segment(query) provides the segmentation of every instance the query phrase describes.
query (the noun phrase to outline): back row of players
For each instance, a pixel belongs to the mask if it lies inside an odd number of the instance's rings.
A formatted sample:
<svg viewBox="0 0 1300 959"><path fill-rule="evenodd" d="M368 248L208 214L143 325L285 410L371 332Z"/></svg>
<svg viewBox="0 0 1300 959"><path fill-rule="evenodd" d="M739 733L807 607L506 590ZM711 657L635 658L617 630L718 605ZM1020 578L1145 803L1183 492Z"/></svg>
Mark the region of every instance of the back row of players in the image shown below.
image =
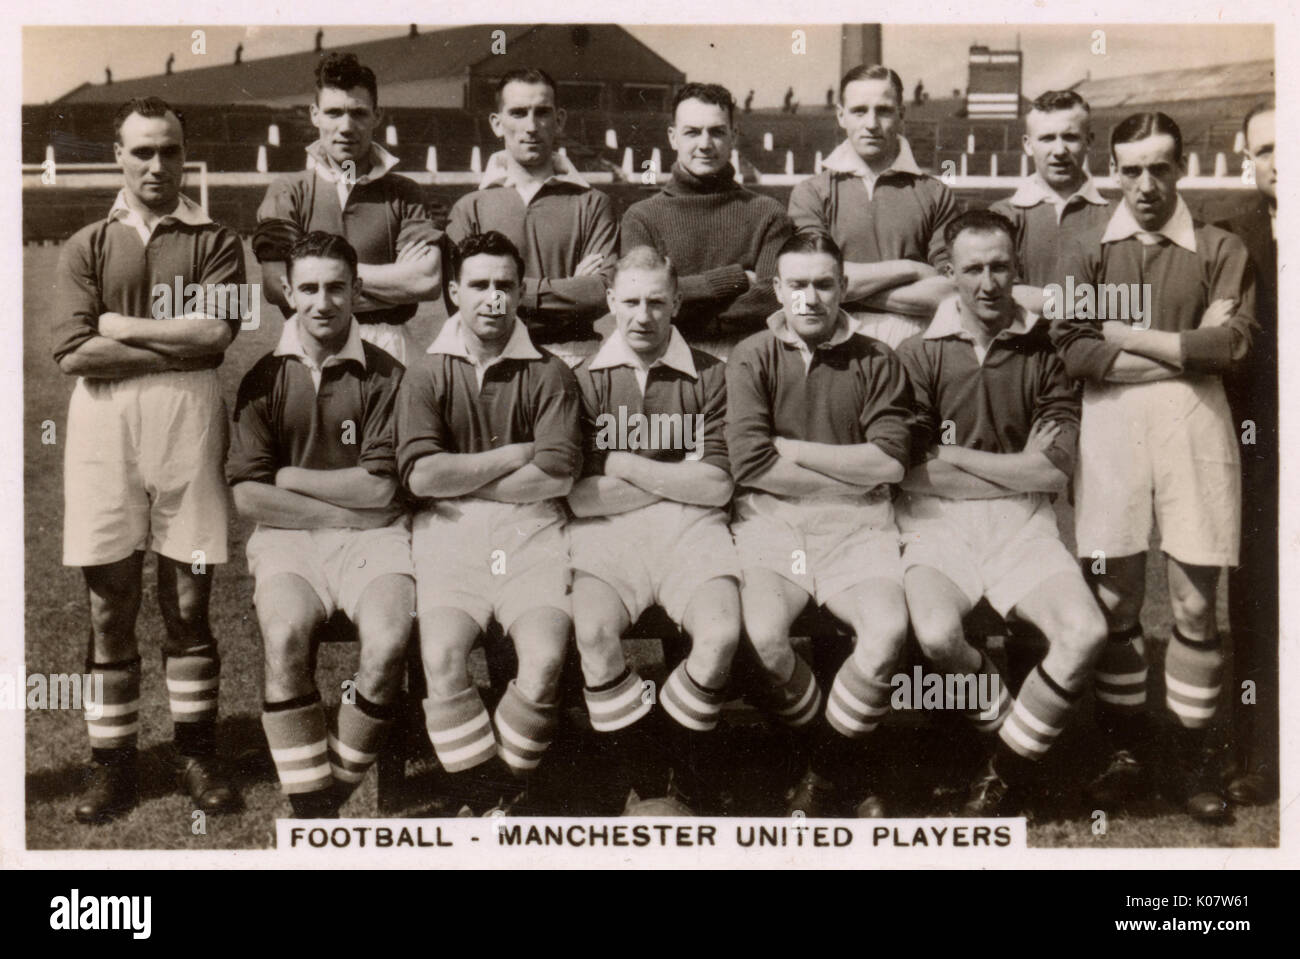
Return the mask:
<svg viewBox="0 0 1300 959"><path fill-rule="evenodd" d="M919 169L903 136L902 82L884 66L858 67L843 78L837 115L848 137L791 196L789 211L734 181L734 101L723 87L688 83L677 95L668 139L678 155L668 184L615 221L609 201L553 150L563 120L549 76L531 69L503 77L491 123L505 144L439 235L415 186L371 137L380 117L374 74L347 54L319 62L310 168L271 184L253 241L266 293L287 315L279 342L242 380L223 482L226 418L214 371L240 323L210 310L155 318L154 286L243 282L240 241L180 194L185 138L180 116L159 99L133 100L118 113L116 150L126 183L109 215L72 238L60 261L55 359L77 382L68 412L64 563L84 568L92 623L87 670L103 676L105 696L86 717L94 760L76 817L101 822L135 805L140 673L134 631L144 550L158 553L166 675L181 785L210 812L238 803L214 758L220 663L207 616L211 571L226 558L226 481L240 513L258 524L246 547L266 654L263 724L281 782L298 816L332 816L372 762L395 715L405 648L418 610L428 734L455 793L471 811L518 800L556 731L561 663L575 634L591 723L624 758L630 786L713 810L718 788L708 750L742 642L760 666L748 694L785 727L806 770L788 804L808 814L884 815L869 749L910 629L938 671L991 676L995 665L964 637L962 618L983 598L1016 629L1041 629L1048 651L1012 696L1004 683L971 721L996 738L964 812L990 816L1020 809L1025 784L1090 683L1115 753L1087 790L1106 809L1149 790L1155 745L1172 758L1166 791L1200 819L1223 820L1227 803L1268 799L1276 767L1265 760L1276 718L1238 734L1239 757L1226 784L1206 738L1224 682L1214 597L1221 568L1238 566L1242 461L1254 505L1246 576L1230 586L1236 650L1266 716L1276 717L1276 420L1273 109L1265 104L1244 121L1262 203L1227 231L1195 221L1174 187L1183 169L1180 131L1164 113L1134 114L1113 131L1110 150L1124 201L1111 205L1086 173L1090 112L1076 93L1047 93L1034 102L1024 139L1036 172L991 211L960 213L949 189ZM1140 612L1153 513L1167 560L1174 628L1164 665L1172 740L1149 726ZM359 627L361 668L331 732L312 673L311 634L337 609ZM655 697L624 659L619 637L651 605L660 605L692 641ZM790 625L812 599L854 630L854 649L824 690L790 642ZM1043 303L1043 286L1070 278L1076 288L1150 284L1147 327ZM491 717L468 676L468 652L494 618L514 641L520 668ZM422 352L406 323L444 288L456 311ZM1050 502L1073 478L1080 570L1061 542ZM608 311L616 324L602 344L592 324Z"/></svg>

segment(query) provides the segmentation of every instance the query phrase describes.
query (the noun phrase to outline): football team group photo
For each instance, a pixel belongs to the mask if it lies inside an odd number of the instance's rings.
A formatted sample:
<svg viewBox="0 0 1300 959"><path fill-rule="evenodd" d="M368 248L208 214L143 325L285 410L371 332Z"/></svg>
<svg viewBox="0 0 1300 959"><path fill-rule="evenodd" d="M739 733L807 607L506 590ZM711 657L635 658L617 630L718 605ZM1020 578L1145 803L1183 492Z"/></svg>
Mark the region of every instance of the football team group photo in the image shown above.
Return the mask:
<svg viewBox="0 0 1300 959"><path fill-rule="evenodd" d="M273 845L277 820L521 816L1027 819L1030 846L1277 846L1279 822L1277 191L1272 28L1181 26L1181 49L1156 26L972 26L480 26L447 28L25 28L26 59L59 46L104 53L79 85L55 78L23 95L24 447L28 674L76 678L80 703L27 703L25 784L28 848L259 848ZM716 52L687 37L715 32Z"/></svg>

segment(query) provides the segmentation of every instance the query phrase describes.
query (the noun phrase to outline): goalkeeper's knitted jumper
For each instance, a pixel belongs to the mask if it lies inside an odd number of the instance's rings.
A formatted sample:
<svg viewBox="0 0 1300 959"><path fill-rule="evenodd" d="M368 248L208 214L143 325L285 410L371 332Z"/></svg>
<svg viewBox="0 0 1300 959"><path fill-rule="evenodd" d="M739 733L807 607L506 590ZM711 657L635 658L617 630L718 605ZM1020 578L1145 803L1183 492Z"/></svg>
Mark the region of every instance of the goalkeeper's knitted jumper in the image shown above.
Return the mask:
<svg viewBox="0 0 1300 959"><path fill-rule="evenodd" d="M779 307L770 282L776 271L776 253L793 229L783 207L776 199L749 191L735 182L733 169L729 164L714 177L698 178L675 163L671 178L660 192L629 207L622 220L620 250L624 254L636 246L650 245L669 258L677 268L683 304L675 322L689 342L737 331L748 332L761 329L767 316ZM757 283L750 288L745 271L757 273Z"/></svg>

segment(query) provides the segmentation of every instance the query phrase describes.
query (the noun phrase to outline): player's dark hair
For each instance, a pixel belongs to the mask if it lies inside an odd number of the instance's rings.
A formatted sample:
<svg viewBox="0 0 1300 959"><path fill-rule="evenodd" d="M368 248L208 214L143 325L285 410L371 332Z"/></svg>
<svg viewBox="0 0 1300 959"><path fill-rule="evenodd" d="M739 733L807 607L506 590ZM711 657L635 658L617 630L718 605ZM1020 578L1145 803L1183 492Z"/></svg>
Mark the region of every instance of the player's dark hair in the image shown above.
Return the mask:
<svg viewBox="0 0 1300 959"><path fill-rule="evenodd" d="M788 254L826 254L833 257L841 274L843 273L844 257L842 250L829 234L819 229L804 229L794 233L782 244L777 254L778 273L781 259Z"/></svg>
<svg viewBox="0 0 1300 959"><path fill-rule="evenodd" d="M316 80L315 85L318 92L326 87L347 91L360 86L367 90L371 97L373 109L378 107L376 77L373 70L361 64L354 53L331 52L321 59L316 67L315 74Z"/></svg>
<svg viewBox="0 0 1300 959"><path fill-rule="evenodd" d="M497 231L488 231L480 233L471 233L453 248L454 276L459 283L465 261L473 256L482 255L489 255L501 257L509 257L515 264L519 281L523 280L525 267L523 259L517 248L508 237Z"/></svg>
<svg viewBox="0 0 1300 959"><path fill-rule="evenodd" d="M944 228L944 239L946 247L951 250L956 239L963 232L974 232L986 234L997 232L1005 233L1012 242L1013 248L1015 239L1013 223L1002 214L986 209L976 209L964 212L950 221Z"/></svg>
<svg viewBox="0 0 1300 959"><path fill-rule="evenodd" d="M840 81L839 92L839 99L842 104L846 87L851 83L866 80L888 80L893 90L897 104L902 109L905 104L902 79L893 69L878 64L876 65L860 65L849 70Z"/></svg>
<svg viewBox="0 0 1300 959"><path fill-rule="evenodd" d="M724 108L727 112L729 125L734 123L735 100L727 88L719 84L691 82L684 85L677 91L672 102L672 113L675 119L676 112L679 105L686 100L692 99Z"/></svg>
<svg viewBox="0 0 1300 959"><path fill-rule="evenodd" d="M1046 113L1051 112L1066 111L1077 108L1082 108L1084 112L1090 114L1090 107L1087 101L1079 94L1072 90L1050 90L1041 94L1033 100L1031 107L1036 111Z"/></svg>
<svg viewBox="0 0 1300 959"><path fill-rule="evenodd" d="M163 118L169 113L175 115L181 127L183 144L185 137L185 122L182 113L160 98L153 96L130 99L121 106L115 115L113 124L115 142L122 143L121 130L124 123L129 116L137 114L147 118Z"/></svg>
<svg viewBox="0 0 1300 959"><path fill-rule="evenodd" d="M667 273L675 291L678 287L678 272L671 260L657 251L654 247L642 245L633 248L616 263L611 283L623 272L631 270L663 271Z"/></svg>
<svg viewBox="0 0 1300 959"><path fill-rule="evenodd" d="M347 264L354 280L358 273L358 258L355 250L344 236L321 231L312 231L296 241L290 249L286 262L286 273L291 279L294 261L312 257L338 260Z"/></svg>
<svg viewBox="0 0 1300 959"><path fill-rule="evenodd" d="M499 79L495 87L495 103L498 111L502 108L504 88L511 83L534 84L541 84L549 87L554 99L558 99L558 89L556 83L549 73L539 68L531 67L511 69Z"/></svg>
<svg viewBox="0 0 1300 959"><path fill-rule="evenodd" d="M1140 141L1154 135L1169 135L1175 142L1175 161L1181 163L1183 156L1183 149L1181 132L1175 121L1165 113L1156 111L1133 114L1121 121L1112 132L1110 140L1111 159L1115 159L1115 144Z"/></svg>
<svg viewBox="0 0 1300 959"><path fill-rule="evenodd" d="M1248 129L1250 121L1258 115L1271 112L1275 112L1275 99L1272 97L1253 105L1243 118L1242 129L1243 136L1248 139Z"/></svg>

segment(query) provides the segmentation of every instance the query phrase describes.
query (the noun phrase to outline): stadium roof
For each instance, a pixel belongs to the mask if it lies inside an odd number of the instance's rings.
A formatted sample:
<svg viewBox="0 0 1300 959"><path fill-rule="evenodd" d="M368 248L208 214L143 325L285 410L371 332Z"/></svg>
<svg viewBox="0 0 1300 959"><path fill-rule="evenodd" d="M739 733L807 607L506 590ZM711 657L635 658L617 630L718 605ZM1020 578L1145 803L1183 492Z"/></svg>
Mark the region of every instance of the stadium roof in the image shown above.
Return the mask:
<svg viewBox="0 0 1300 959"><path fill-rule="evenodd" d="M1093 109L1240 96L1258 96L1271 95L1275 87L1274 60L1268 59L1192 69L1182 69L1094 80L1085 80L1072 88L1086 99Z"/></svg>
<svg viewBox="0 0 1300 959"><path fill-rule="evenodd" d="M563 26L547 25L477 25L446 28L366 42L259 59L100 84L83 84L56 100L57 104L95 103L117 105L133 97L155 95L177 104L282 104L309 101L314 94L313 72L319 57L334 50L352 52L377 74L381 104L393 102L385 96L385 88L402 88L407 103L420 82L474 74L493 75L518 65L515 54L532 53L543 67L560 79L651 80L682 83L684 74L618 25ZM496 55L492 49L495 30L503 31L508 56Z"/></svg>

